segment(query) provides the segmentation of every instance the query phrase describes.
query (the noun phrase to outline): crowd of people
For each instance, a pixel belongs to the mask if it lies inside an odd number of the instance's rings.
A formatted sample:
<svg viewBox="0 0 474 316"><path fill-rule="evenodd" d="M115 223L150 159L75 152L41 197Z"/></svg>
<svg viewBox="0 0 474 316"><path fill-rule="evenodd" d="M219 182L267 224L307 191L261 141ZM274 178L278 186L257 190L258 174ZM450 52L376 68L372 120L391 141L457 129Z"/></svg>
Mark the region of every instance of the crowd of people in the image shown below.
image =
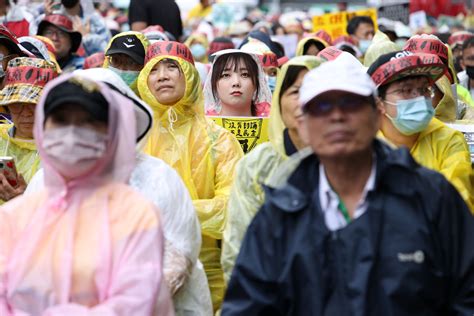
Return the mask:
<svg viewBox="0 0 474 316"><path fill-rule="evenodd" d="M1 2L0 49L0 103L2 118L0 132L0 316L37 315L197 315L474 315L474 194L473 149L462 132L451 128L452 123L474 126L474 31L461 23L442 33L433 28L400 32L367 16L353 16L347 23L346 34L334 39L328 32L295 15L266 16L253 13L224 27L211 22L212 2L203 0L182 20L177 3L131 0L128 18L109 4L80 0L45 1L41 3ZM268 139L245 154L236 136L213 120L218 117L268 119ZM276 36L296 35L294 48L278 41Z"/></svg>

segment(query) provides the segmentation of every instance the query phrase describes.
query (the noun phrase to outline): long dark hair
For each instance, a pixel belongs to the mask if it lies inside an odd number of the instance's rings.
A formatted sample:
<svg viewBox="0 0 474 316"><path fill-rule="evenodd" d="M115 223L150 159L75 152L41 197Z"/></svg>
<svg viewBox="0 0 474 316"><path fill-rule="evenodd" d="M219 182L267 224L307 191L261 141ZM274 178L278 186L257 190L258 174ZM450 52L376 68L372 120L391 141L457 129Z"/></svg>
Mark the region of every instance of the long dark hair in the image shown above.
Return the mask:
<svg viewBox="0 0 474 316"><path fill-rule="evenodd" d="M221 77L221 76L225 69L233 69L233 71L237 71L240 60L244 63L245 67L248 71L253 84L256 89L256 95L260 94L259 93L259 71L258 66L254 59L250 55L243 53L231 53L220 56L216 59L213 65L213 68L211 76L211 83L212 93L216 102L219 100L217 89L217 84ZM251 112L254 117L256 114L256 110L254 100L252 100L251 108Z"/></svg>

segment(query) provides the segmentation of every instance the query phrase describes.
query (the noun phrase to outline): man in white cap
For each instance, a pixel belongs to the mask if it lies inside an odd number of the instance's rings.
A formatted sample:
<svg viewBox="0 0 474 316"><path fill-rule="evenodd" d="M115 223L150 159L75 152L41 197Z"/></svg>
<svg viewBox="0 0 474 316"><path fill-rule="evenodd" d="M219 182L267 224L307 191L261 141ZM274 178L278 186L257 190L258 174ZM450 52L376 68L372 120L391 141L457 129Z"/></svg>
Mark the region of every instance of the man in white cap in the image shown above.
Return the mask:
<svg viewBox="0 0 474 316"><path fill-rule="evenodd" d="M365 315L473 315L474 308L474 218L458 192L442 175L419 166L405 148L394 150L375 138L380 125L381 113L376 104L376 86L361 66L346 59L339 58L323 64L306 75L300 90L300 102L303 113L301 129L314 153L304 158L282 187L265 188L265 202L248 229L229 284L222 310L222 315Z"/></svg>

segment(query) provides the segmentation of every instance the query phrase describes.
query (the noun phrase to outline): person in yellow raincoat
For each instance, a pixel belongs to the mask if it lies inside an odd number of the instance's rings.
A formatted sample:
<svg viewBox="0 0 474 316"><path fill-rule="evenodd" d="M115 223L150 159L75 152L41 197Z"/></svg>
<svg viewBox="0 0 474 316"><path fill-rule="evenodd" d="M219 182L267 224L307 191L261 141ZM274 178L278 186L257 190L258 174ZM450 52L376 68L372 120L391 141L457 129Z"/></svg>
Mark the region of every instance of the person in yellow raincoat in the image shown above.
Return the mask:
<svg viewBox="0 0 474 316"><path fill-rule="evenodd" d="M466 105L474 106L474 102L470 96L468 91L460 84L455 69L452 51L449 45L445 44L435 35L421 34L423 35L414 35L407 41L403 49L414 52L426 53L438 55L443 62L447 69L446 75L457 94L457 98Z"/></svg>
<svg viewBox="0 0 474 316"><path fill-rule="evenodd" d="M196 33L189 36L184 43L190 50L193 56L194 61L206 64L208 63L208 55L209 43L208 39L206 35L201 33Z"/></svg>
<svg viewBox="0 0 474 316"><path fill-rule="evenodd" d="M137 84L137 79L140 72L143 69L146 51L150 43L143 33L132 31L127 32L123 32L116 35L111 39L105 51L105 57L103 67L111 70L118 74L127 85L138 95Z"/></svg>
<svg viewBox="0 0 474 316"><path fill-rule="evenodd" d="M378 105L382 111L381 135L394 145L408 147L415 160L423 166L439 172L445 176L455 187L473 212L473 190L471 180L473 173L468 146L462 134L450 128L434 117L434 110L431 99L433 95L431 87L444 74L446 67L438 56L430 54L400 51L382 55L375 61L367 71L377 85L379 94Z"/></svg>
<svg viewBox="0 0 474 316"><path fill-rule="evenodd" d="M164 41L152 44L148 49L145 66L138 77L138 89L143 100L150 105L154 113L155 126L145 147L146 153L164 160L178 172L189 191L201 225L202 237L202 246L200 256L208 278L214 309L219 309L224 293L223 273L220 263L221 250L220 246L226 215L226 208L236 164L243 155L241 147L233 135L204 116L204 100L199 75L195 67L191 53L187 47L181 43Z"/></svg>
<svg viewBox="0 0 474 316"><path fill-rule="evenodd" d="M457 119L469 119L474 114L470 107L467 107L459 98L457 101L453 94L451 84L447 75L445 73L441 78L437 80L434 86L433 106L435 109L435 117L444 122L453 122ZM375 60L382 55L388 53L398 51L398 46L388 38L388 36L378 30L374 36L372 44L369 47L364 57L364 67L370 67Z"/></svg>
<svg viewBox="0 0 474 316"><path fill-rule="evenodd" d="M227 220L224 232L223 245L221 261L224 272L225 282L229 281L236 258L239 252L241 243L248 226L264 201L264 191L262 185L266 183L286 159L304 146L299 137L297 129L297 119L299 115L300 108L298 104L299 88L305 74L310 70L316 67L321 63L321 59L314 56L300 56L292 59L283 65L277 80L276 88L274 93L269 120L269 134L270 142L264 143L256 147L239 162L227 209Z"/></svg>
<svg viewBox="0 0 474 316"><path fill-rule="evenodd" d="M399 47L393 42L389 38L386 34L378 30L377 30L372 40L372 42L365 53L363 63L365 67L369 67L377 58L384 54L391 52L398 51Z"/></svg>
<svg viewBox="0 0 474 316"><path fill-rule="evenodd" d="M12 124L0 124L0 156L6 156L13 157L19 177L17 185L8 182L2 172L0 174L0 197L1 201L7 201L23 193L27 184L31 179L39 167L40 161L33 138L33 126L35 109L44 86L48 81L57 77L57 70L54 64L42 59L21 57L10 60L5 79L5 85L4 89L0 91L0 105L7 108L12 118Z"/></svg>
<svg viewBox="0 0 474 316"><path fill-rule="evenodd" d="M324 31L319 31L318 33L312 34L309 36L305 37L298 42L296 50L296 56L310 55L315 56L321 51L326 48L330 46L331 38L329 34Z"/></svg>

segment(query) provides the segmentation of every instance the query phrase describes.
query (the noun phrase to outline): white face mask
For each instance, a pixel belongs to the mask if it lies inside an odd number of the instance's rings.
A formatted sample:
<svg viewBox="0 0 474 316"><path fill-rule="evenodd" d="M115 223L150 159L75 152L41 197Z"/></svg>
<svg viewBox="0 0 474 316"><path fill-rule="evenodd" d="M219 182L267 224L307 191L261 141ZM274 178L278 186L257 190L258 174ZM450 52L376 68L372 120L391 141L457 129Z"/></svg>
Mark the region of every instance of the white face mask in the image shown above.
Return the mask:
<svg viewBox="0 0 474 316"><path fill-rule="evenodd" d="M43 146L45 151L61 175L69 179L78 177L83 175L90 171L95 165L98 159L102 157L106 151L108 138L107 135L88 128L79 127L72 125L46 130L44 134Z"/></svg>

